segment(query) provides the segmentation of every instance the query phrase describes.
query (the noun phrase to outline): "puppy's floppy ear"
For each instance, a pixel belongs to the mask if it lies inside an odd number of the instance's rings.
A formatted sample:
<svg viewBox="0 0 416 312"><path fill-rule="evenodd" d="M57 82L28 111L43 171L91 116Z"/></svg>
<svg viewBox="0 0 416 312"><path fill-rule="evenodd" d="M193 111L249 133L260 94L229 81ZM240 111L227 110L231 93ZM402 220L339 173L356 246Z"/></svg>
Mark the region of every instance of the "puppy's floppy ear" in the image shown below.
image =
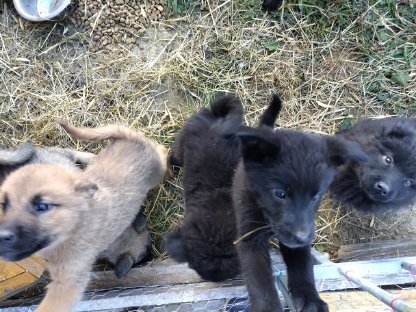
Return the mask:
<svg viewBox="0 0 416 312"><path fill-rule="evenodd" d="M5 149L0 148L0 165L12 166L13 165L19 165L24 163L28 161L32 157L35 152L34 147L32 142L28 141L26 143L20 144L17 148L13 150Z"/></svg>
<svg viewBox="0 0 416 312"><path fill-rule="evenodd" d="M174 232L170 234L167 236L165 246L168 253L174 260L181 263L183 262L187 262L187 256L185 244L183 238L181 229L179 229Z"/></svg>
<svg viewBox="0 0 416 312"><path fill-rule="evenodd" d="M412 128L405 125L398 125L396 126L395 126L386 133L386 136L390 138L399 139L403 139L407 137L411 137L415 135L416 133L415 129L412 129Z"/></svg>
<svg viewBox="0 0 416 312"><path fill-rule="evenodd" d="M94 183L89 181L89 180L84 179L80 179L75 182L75 190L76 192L80 192L89 196L90 197L92 197L98 189L98 186Z"/></svg>
<svg viewBox="0 0 416 312"><path fill-rule="evenodd" d="M338 135L336 135L327 137L328 159L329 163L335 166L340 166L348 162L357 162L366 161L368 158L367 154L363 151L358 143L345 139Z"/></svg>
<svg viewBox="0 0 416 312"><path fill-rule="evenodd" d="M235 133L240 138L241 146L241 150L244 161L252 162L275 161L280 151L280 146L277 140L272 140L271 135L273 134L267 134L263 131L260 131L256 129L246 129Z"/></svg>

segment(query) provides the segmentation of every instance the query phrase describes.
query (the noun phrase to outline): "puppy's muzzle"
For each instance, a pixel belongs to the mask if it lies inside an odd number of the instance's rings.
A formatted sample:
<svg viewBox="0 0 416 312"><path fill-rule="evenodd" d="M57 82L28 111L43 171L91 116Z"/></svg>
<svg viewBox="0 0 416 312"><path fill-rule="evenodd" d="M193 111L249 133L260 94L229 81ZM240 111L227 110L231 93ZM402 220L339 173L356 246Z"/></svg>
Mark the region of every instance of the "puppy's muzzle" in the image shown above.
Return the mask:
<svg viewBox="0 0 416 312"><path fill-rule="evenodd" d="M313 232L312 235L311 235L311 231L310 230L306 228L301 228L303 229L298 229L297 231L293 233L295 239L301 244L306 244L310 242L312 236L313 238Z"/></svg>
<svg viewBox="0 0 416 312"><path fill-rule="evenodd" d="M36 230L30 229L25 227L21 225L11 225L5 226L3 225L0 229L0 257L6 260L11 261L17 261L25 258L30 256L38 251L43 248L49 245L51 241L48 236L43 235L39 235Z"/></svg>
<svg viewBox="0 0 416 312"><path fill-rule="evenodd" d="M375 199L382 202L386 202L390 201L393 197L394 193L391 188L386 182L382 181L378 181L374 184L373 189L373 195L374 199Z"/></svg>
<svg viewBox="0 0 416 312"><path fill-rule="evenodd" d="M3 229L4 230L0 230L0 247L10 249L8 248L12 248L15 243L17 239L17 238L16 234L9 230Z"/></svg>
<svg viewBox="0 0 416 312"><path fill-rule="evenodd" d="M283 228L279 228L276 234L276 238L285 245L290 248L297 248L302 247L311 243L314 238L314 227L305 225L303 226L289 227Z"/></svg>

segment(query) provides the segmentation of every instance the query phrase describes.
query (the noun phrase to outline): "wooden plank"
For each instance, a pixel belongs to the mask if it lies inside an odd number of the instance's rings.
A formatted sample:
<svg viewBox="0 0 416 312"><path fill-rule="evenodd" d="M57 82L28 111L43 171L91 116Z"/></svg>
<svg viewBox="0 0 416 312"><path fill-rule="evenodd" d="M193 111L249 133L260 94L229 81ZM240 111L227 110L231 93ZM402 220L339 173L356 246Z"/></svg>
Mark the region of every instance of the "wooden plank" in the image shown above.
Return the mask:
<svg viewBox="0 0 416 312"><path fill-rule="evenodd" d="M27 271L38 278L40 278L44 272L45 270L45 266L41 259L33 256L28 258L27 258L17 262L18 265L22 267Z"/></svg>
<svg viewBox="0 0 416 312"><path fill-rule="evenodd" d="M366 292L360 291L347 291L343 292L337 291L339 292L321 293L320 295L322 299L328 303L331 312L392 312L391 308ZM403 298L409 305L415 305L415 312L416 310L416 288L411 289L390 291L388 291L398 297Z"/></svg>
<svg viewBox="0 0 416 312"><path fill-rule="evenodd" d="M408 257L416 255L416 240L408 239L404 240L397 240L365 243L348 245L341 246L338 252L339 262L355 261L387 258Z"/></svg>
<svg viewBox="0 0 416 312"><path fill-rule="evenodd" d="M353 272L360 276L377 285L397 285L411 283L415 281L414 277L406 270L401 267L401 261L406 260L412 263L416 261L416 257L406 257L404 258L400 258L372 260L340 263L334 264L329 263L314 266L314 272L316 285L318 290L321 291L345 289L357 288L357 285L349 281L340 273L338 268Z"/></svg>
<svg viewBox="0 0 416 312"><path fill-rule="evenodd" d="M91 279L88 289L93 290L105 289L117 287L155 286L158 285L170 285L196 283L204 281L194 270L190 269L186 263L177 263L169 258L164 260L159 259L149 262L149 263L139 267L131 269L125 277L121 279L117 279L112 270L92 272ZM280 269L284 267L281 255L274 252L272 254L272 264Z"/></svg>
<svg viewBox="0 0 416 312"><path fill-rule="evenodd" d="M161 285L183 284L188 283L194 283L202 281L198 274L193 270L188 268L186 264L179 264L170 259L165 259L163 260L156 260L139 267L131 269L125 277L121 279L117 279L114 274L114 271L110 270L94 272L91 275L91 281L88 288L90 290L104 289L118 287L150 286Z"/></svg>
<svg viewBox="0 0 416 312"><path fill-rule="evenodd" d="M44 270L37 259L29 258L25 260L16 263L10 262L0 261L0 299L3 300L12 296L22 291L35 284L37 280L41 275Z"/></svg>
<svg viewBox="0 0 416 312"><path fill-rule="evenodd" d="M318 291L331 291L345 289L349 289L360 288L355 283L351 282L342 275L339 270L341 268L345 271L350 271L355 273L373 283L380 286L398 285L414 283L415 279L408 270L404 269L401 265L402 261L406 261L410 263L416 263L416 257L402 257L404 258L399 258L372 260L351 262L337 263L328 262L314 266L314 271L315 283ZM287 284L287 278L285 269L280 271L275 271L274 275L281 279L285 283Z"/></svg>
<svg viewBox="0 0 416 312"><path fill-rule="evenodd" d="M12 262L10 262L0 261L0 282L3 282L9 279L21 274L25 272L23 268Z"/></svg>
<svg viewBox="0 0 416 312"><path fill-rule="evenodd" d="M31 286L37 281L37 277L28 272L24 272L24 273L8 279L0 283L0 300L3 300L12 296L16 294L30 286Z"/></svg>

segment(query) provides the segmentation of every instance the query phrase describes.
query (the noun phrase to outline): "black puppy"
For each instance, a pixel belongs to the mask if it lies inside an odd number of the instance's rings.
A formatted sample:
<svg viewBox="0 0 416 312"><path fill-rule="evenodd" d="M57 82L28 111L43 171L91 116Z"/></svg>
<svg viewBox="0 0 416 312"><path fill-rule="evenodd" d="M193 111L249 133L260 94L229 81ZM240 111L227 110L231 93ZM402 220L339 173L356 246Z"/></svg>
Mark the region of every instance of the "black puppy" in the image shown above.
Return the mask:
<svg viewBox="0 0 416 312"><path fill-rule="evenodd" d="M347 141L340 137L323 136L287 129L272 129L275 120L280 109L280 101L274 101L275 105L268 108L262 119L263 126L258 129L248 128L237 133L241 140L242 160L239 165L233 183L233 201L237 219L238 238L236 246L244 279L248 289L252 312L283 311L274 286L268 248L268 239L273 236L279 240L280 249L287 267L289 288L296 307L299 311L321 312L328 311L327 304L321 300L315 286L313 271L313 263L310 251L310 244L314 237L314 219L323 194L327 189L336 173L337 167L348 161L358 161L365 160L366 156L357 144Z"/></svg>
<svg viewBox="0 0 416 312"><path fill-rule="evenodd" d="M345 138L357 142L369 157L368 161L357 164L348 164L341 169L331 185L330 190L338 200L361 211L375 213L384 212L388 210L411 206L416 202L416 119L393 118L363 120L350 129L336 135Z"/></svg>
<svg viewBox="0 0 416 312"><path fill-rule="evenodd" d="M231 191L232 179L240 157L239 138L235 136L235 132L241 127L243 116L243 110L240 100L232 95L227 95L215 99L211 104L210 109L204 108L187 120L180 132L174 144L171 162L184 168L183 184L185 199L185 216L180 228L167 237L166 245L168 253L178 262L186 262L203 278L210 281L221 281L236 276L239 272L238 258L233 243L236 237L235 214L232 206Z"/></svg>

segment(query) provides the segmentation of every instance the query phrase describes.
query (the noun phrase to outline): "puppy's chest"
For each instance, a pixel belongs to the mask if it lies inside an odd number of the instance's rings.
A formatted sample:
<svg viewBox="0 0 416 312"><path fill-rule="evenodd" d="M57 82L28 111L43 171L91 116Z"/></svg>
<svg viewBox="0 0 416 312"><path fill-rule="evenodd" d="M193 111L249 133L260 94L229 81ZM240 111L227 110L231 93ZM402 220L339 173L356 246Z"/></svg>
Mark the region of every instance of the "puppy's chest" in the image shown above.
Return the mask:
<svg viewBox="0 0 416 312"><path fill-rule="evenodd" d="M119 235L123 229L129 225L140 210L146 194L148 190L137 190L129 188L122 190L115 190L111 188L101 187L92 198L91 205L91 209L87 212L86 217L88 221L84 224L93 233L92 238L97 238L98 240L107 239L112 239Z"/></svg>

